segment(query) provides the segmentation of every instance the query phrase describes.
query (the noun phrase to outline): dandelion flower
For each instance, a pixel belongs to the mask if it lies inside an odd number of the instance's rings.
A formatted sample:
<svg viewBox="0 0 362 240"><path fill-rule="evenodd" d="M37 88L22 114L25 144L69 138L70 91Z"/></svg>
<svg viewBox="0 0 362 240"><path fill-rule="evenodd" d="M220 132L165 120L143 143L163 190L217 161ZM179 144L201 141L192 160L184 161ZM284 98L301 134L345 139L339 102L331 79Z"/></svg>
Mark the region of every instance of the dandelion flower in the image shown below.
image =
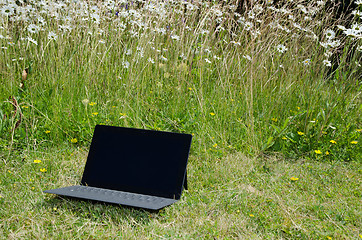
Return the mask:
<svg viewBox="0 0 362 240"><path fill-rule="evenodd" d="M210 112L210 115L213 116L216 114L214 112Z"/></svg>
<svg viewBox="0 0 362 240"><path fill-rule="evenodd" d="M296 133L301 136L305 134L304 133L299 131Z"/></svg>
<svg viewBox="0 0 362 240"><path fill-rule="evenodd" d="M41 160L36 159L32 162L37 163L41 163Z"/></svg>
<svg viewBox="0 0 362 240"><path fill-rule="evenodd" d="M93 112L92 114L93 116L97 116L98 114L98 112Z"/></svg>
<svg viewBox="0 0 362 240"><path fill-rule="evenodd" d="M215 148L219 145L216 143L212 145L214 146L213 147Z"/></svg>
<svg viewBox="0 0 362 240"><path fill-rule="evenodd" d="M300 179L296 177L291 177L290 180L293 181L298 181Z"/></svg>
<svg viewBox="0 0 362 240"><path fill-rule="evenodd" d="M50 130L46 130L45 133L48 134L50 133Z"/></svg>
<svg viewBox="0 0 362 240"><path fill-rule="evenodd" d="M45 172L48 171L44 168L41 168L40 170L41 172Z"/></svg>
<svg viewBox="0 0 362 240"><path fill-rule="evenodd" d="M77 138L73 138L72 140L71 138L71 143L75 143L74 144L78 142Z"/></svg>
<svg viewBox="0 0 362 240"><path fill-rule="evenodd" d="M96 103L94 102L90 102L89 105L92 106L96 105Z"/></svg>
<svg viewBox="0 0 362 240"><path fill-rule="evenodd" d="M335 144L336 144L336 141L334 140L330 140L330 143Z"/></svg>
<svg viewBox="0 0 362 240"><path fill-rule="evenodd" d="M253 214L249 214L250 217L254 217L254 215Z"/></svg>
<svg viewBox="0 0 362 240"><path fill-rule="evenodd" d="M319 150L318 150L313 151L317 154L321 154L323 153Z"/></svg>
<svg viewBox="0 0 362 240"><path fill-rule="evenodd" d="M359 141L354 141L356 140L349 142L352 144L357 144L358 142Z"/></svg>
<svg viewBox="0 0 362 240"><path fill-rule="evenodd" d="M330 154L329 151L326 151L325 154L328 155Z"/></svg>

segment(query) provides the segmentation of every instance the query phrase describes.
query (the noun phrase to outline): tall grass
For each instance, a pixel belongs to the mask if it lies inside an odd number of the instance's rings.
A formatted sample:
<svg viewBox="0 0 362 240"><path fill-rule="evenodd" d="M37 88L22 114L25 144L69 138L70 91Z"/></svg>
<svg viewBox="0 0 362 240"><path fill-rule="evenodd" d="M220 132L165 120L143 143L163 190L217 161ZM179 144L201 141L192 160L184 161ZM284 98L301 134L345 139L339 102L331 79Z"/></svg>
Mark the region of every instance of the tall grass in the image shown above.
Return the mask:
<svg viewBox="0 0 362 240"><path fill-rule="evenodd" d="M18 149L52 145L65 141L75 145L89 144L95 124L106 124L190 133L194 134L193 150L195 154L221 157L229 152L241 151L252 155L277 151L288 157L307 157L319 159L361 160L361 123L360 36L352 39L336 27L343 19L334 20L333 6L324 7L312 1L308 3L300 2L277 7L263 3L257 4L243 16L235 13L235 6L204 2L148 1L143 5L121 2L78 2L40 3L29 1L28 7L19 7L11 14L1 16L0 42L1 46L0 79L0 133L2 150L10 151ZM338 57L339 66L330 72L325 55L342 52ZM337 38L327 39L325 32L330 28L337 34ZM340 45L323 47L321 43L335 41L339 37ZM284 52L277 49L280 43L288 49ZM28 72L26 79L22 81L22 73L25 68ZM15 97L18 104L12 103L8 96ZM55 34L57 38L49 38L50 31ZM16 6L10 2L2 8ZM99 6L96 11L92 6Z"/></svg>

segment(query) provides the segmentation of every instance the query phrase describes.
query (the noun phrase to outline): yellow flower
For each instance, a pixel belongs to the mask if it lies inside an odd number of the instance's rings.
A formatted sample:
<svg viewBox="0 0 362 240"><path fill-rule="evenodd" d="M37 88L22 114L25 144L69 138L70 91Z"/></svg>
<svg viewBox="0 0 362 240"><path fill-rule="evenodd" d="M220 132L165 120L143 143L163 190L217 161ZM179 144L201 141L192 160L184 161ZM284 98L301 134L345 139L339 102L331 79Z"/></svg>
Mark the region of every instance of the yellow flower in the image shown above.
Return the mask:
<svg viewBox="0 0 362 240"><path fill-rule="evenodd" d="M305 134L304 133L299 131L297 132L299 136L300 134L301 136Z"/></svg>
<svg viewBox="0 0 362 240"><path fill-rule="evenodd" d="M96 103L94 102L90 102L89 105L92 106L96 105Z"/></svg>
<svg viewBox="0 0 362 240"><path fill-rule="evenodd" d="M336 144L336 141L334 140L330 140L330 143L335 144Z"/></svg>
<svg viewBox="0 0 362 240"><path fill-rule="evenodd" d="M253 214L249 214L250 217L254 217L254 215Z"/></svg>
<svg viewBox="0 0 362 240"><path fill-rule="evenodd" d="M282 137L283 140L287 140L287 137L283 136L285 137Z"/></svg>
<svg viewBox="0 0 362 240"><path fill-rule="evenodd" d="M35 163L41 163L41 160L35 159L37 160L32 161Z"/></svg>
<svg viewBox="0 0 362 240"><path fill-rule="evenodd" d="M319 150L318 150L313 151L317 154L321 154L323 153Z"/></svg>
<svg viewBox="0 0 362 240"><path fill-rule="evenodd" d="M362 129L356 129L357 132L362 132ZM361 236L362 236L361 234L360 237ZM361 238L362 238L362 237L361 237Z"/></svg>
<svg viewBox="0 0 362 240"><path fill-rule="evenodd" d="M332 239L332 237L328 236L327 235L327 239Z"/></svg>
<svg viewBox="0 0 362 240"><path fill-rule="evenodd" d="M214 112L210 112L210 115L213 116L216 114Z"/></svg>
<svg viewBox="0 0 362 240"><path fill-rule="evenodd" d="M357 144L358 142L359 141L354 141L356 140L349 142L352 144Z"/></svg>
<svg viewBox="0 0 362 240"><path fill-rule="evenodd" d="M279 121L278 120L277 118L272 118L271 120L275 122Z"/></svg>
<svg viewBox="0 0 362 240"><path fill-rule="evenodd" d="M298 110L300 110L300 107L297 107Z"/></svg>
<svg viewBox="0 0 362 240"><path fill-rule="evenodd" d="M124 113L120 113L121 116L128 116Z"/></svg>
<svg viewBox="0 0 362 240"><path fill-rule="evenodd" d="M98 115L98 112L93 112L92 115L94 116Z"/></svg>
<svg viewBox="0 0 362 240"><path fill-rule="evenodd" d="M292 177L289 179L293 181L298 181L299 179L300 178Z"/></svg>
<svg viewBox="0 0 362 240"><path fill-rule="evenodd" d="M77 143L79 141L75 138L73 138L72 140L71 138L71 143Z"/></svg>
<svg viewBox="0 0 362 240"><path fill-rule="evenodd" d="M41 172L45 172L48 171L44 168L41 168L40 170Z"/></svg>
<svg viewBox="0 0 362 240"><path fill-rule="evenodd" d="M215 148L219 145L216 143L212 146Z"/></svg>
<svg viewBox="0 0 362 240"><path fill-rule="evenodd" d="M328 155L330 154L329 151L326 151L325 154Z"/></svg>
<svg viewBox="0 0 362 240"><path fill-rule="evenodd" d="M51 132L48 130L46 130L45 133L48 134Z"/></svg>

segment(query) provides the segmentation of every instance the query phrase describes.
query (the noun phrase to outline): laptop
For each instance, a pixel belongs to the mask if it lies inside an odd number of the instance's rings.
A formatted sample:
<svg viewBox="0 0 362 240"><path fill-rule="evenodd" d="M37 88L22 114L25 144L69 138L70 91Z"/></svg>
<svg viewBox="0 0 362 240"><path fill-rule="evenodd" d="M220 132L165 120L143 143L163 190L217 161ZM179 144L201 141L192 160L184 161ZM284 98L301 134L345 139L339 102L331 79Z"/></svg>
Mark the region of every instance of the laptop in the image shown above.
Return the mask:
<svg viewBox="0 0 362 240"><path fill-rule="evenodd" d="M102 125L97 125L95 128L86 163L80 185L48 190L43 192L69 197L99 201L152 210L159 210L176 202L180 199L183 188L187 189L187 179L186 170L191 143L193 135L187 134L110 126Z"/></svg>

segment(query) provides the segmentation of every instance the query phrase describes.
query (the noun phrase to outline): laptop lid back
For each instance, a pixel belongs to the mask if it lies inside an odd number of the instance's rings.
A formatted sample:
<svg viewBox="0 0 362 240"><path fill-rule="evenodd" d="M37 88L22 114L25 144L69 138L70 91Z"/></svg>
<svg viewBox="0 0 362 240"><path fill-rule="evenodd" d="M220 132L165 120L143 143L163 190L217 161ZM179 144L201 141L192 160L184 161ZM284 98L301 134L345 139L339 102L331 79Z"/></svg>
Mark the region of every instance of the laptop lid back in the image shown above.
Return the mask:
<svg viewBox="0 0 362 240"><path fill-rule="evenodd" d="M130 192L167 198L180 199L184 182L186 175L186 169L192 136L189 134L184 134L158 131L98 125L95 129L83 175L81 182L82 185L88 185L94 187Z"/></svg>

